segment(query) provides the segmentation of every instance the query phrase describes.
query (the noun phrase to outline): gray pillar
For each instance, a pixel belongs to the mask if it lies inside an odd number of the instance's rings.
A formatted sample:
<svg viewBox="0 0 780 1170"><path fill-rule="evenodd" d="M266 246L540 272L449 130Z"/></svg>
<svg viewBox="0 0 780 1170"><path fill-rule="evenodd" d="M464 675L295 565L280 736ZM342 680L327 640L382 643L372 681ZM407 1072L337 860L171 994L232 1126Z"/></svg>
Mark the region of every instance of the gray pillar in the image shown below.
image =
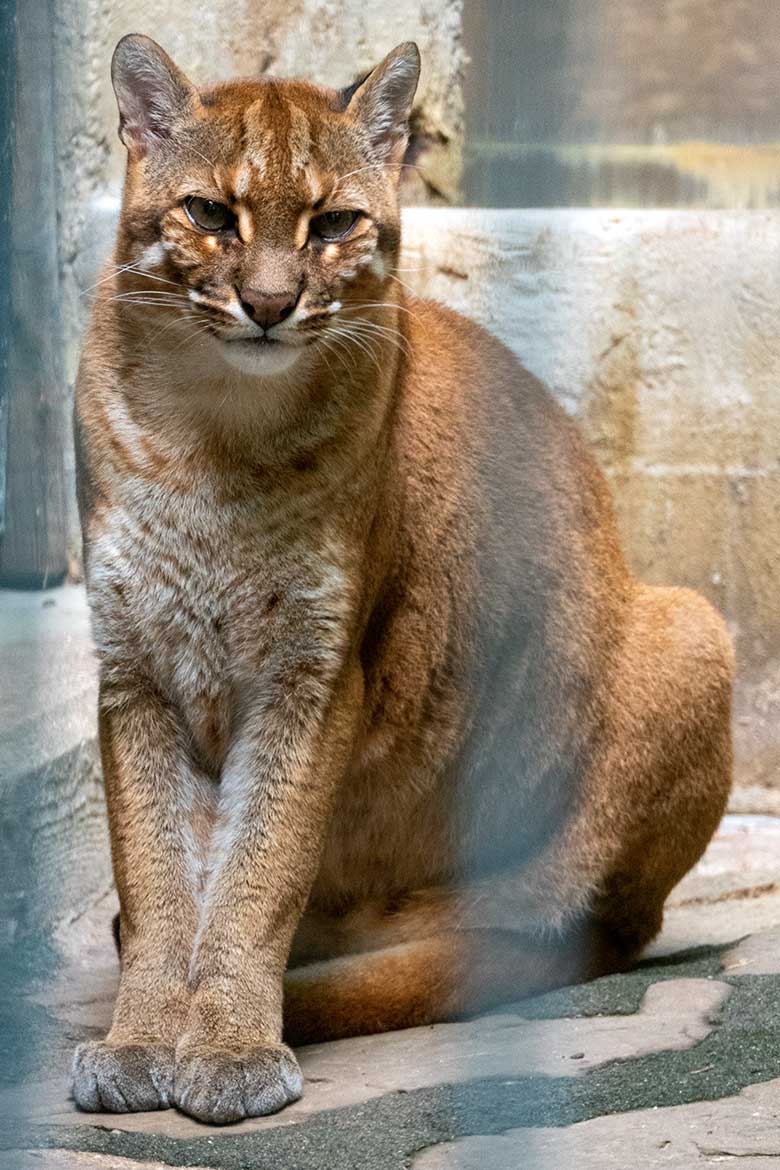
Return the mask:
<svg viewBox="0 0 780 1170"><path fill-rule="evenodd" d="M64 373L57 251L57 219L54 100L53 14L50 0L5 0L0 5L0 33L2 60L3 135L7 144L0 165L0 210L9 227L2 230L3 295L0 326L4 335L0 391L5 428L5 494L0 552L0 585L36 589L61 582L67 569L65 504L63 464L66 383Z"/></svg>

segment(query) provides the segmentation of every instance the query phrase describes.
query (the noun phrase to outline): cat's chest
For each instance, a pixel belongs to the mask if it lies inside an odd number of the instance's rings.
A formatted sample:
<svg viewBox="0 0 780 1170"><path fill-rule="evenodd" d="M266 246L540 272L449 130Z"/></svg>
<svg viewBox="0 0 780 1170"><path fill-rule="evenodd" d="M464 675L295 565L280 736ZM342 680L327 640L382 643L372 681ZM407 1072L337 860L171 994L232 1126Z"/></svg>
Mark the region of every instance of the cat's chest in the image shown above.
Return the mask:
<svg viewBox="0 0 780 1170"><path fill-rule="evenodd" d="M127 501L106 518L103 532L95 542L90 577L96 638L101 652L115 660L140 656L159 687L183 707L209 720L217 708L222 710L240 681L262 668L263 647L273 643L273 626L284 603L321 577L323 560L317 528L292 507L259 497L221 504L207 488L187 496Z"/></svg>

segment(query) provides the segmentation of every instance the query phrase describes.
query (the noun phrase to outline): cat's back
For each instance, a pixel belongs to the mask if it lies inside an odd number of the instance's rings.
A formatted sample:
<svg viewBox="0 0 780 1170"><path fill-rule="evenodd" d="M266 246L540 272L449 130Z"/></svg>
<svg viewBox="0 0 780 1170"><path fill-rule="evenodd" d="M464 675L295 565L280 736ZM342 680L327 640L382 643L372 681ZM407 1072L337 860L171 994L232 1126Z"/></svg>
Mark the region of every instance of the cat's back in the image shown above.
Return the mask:
<svg viewBox="0 0 780 1170"><path fill-rule="evenodd" d="M463 510L479 530L479 544L493 574L513 562L512 549L521 557L526 574L532 561L552 573L588 574L597 560L602 577L619 578L625 573L609 488L577 427L543 383L531 373L503 343L476 323L438 302L408 298L405 318L410 355L406 359L399 417L400 441L408 460L410 495L420 497L422 514L431 510L435 493L444 509Z"/></svg>

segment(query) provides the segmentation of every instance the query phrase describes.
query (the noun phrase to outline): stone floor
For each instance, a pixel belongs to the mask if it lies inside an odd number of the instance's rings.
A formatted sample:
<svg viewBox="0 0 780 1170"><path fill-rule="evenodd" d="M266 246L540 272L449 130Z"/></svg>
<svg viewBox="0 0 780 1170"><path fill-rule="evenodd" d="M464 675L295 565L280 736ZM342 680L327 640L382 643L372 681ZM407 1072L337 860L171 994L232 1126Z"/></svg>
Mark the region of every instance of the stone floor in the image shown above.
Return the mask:
<svg viewBox="0 0 780 1170"><path fill-rule="evenodd" d="M0 903L3 907L0 1079L0 1170L148 1170L182 1166L230 1170L607 1170L716 1167L761 1170L780 1163L780 819L770 815L729 814L700 865L671 895L663 933L636 971L539 998L475 1020L313 1047L300 1051L307 1084L303 1100L278 1116L216 1130L171 1111L142 1115L80 1115L68 1099L67 1072L70 1051L77 1040L102 1033L108 1022L117 973L109 926L116 902L110 885L100 792L83 705L94 698L90 664L78 648L87 636L79 594L66 592L35 614L35 653L22 619L0 621L0 644L7 664L0 702L4 757L15 762L3 774L0 827L4 850ZM28 677L33 668L42 676L73 669L71 704L54 702L64 687L51 688L50 706L38 710L14 693L13 680ZM32 726L46 715L57 751L43 759ZM68 656L59 649L64 635L77 638Z"/></svg>

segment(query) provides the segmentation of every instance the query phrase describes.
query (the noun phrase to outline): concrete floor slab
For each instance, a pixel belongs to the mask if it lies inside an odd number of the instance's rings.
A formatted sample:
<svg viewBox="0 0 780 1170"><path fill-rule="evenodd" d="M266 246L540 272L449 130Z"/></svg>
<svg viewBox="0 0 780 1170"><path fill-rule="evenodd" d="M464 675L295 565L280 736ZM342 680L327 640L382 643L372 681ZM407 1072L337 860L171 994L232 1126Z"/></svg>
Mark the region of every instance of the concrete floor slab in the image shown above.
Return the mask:
<svg viewBox="0 0 780 1170"><path fill-rule="evenodd" d="M386 1095L489 1078L580 1077L602 1064L663 1051L680 1051L694 1046L708 1035L732 989L716 980L683 979L649 986L638 1013L597 1019L531 1020L507 1011L475 1020L336 1042L302 1049L299 1054L306 1082L305 1097L276 1116L244 1122L236 1128L244 1133L297 1123L322 1111L358 1105ZM35 1103L27 1112L28 1117L54 1124L106 1126L106 1115L78 1113L69 1101L66 1077L26 1086ZM201 1135L203 1125L175 1112L123 1115L118 1123L122 1130L184 1137ZM23 1099L4 1097L4 1109L19 1108Z"/></svg>
<svg viewBox="0 0 780 1170"><path fill-rule="evenodd" d="M14 1170L171 1170L162 1162L141 1162L121 1157L65 1150L47 1149L48 1150L25 1151L21 1165Z"/></svg>
<svg viewBox="0 0 780 1170"><path fill-rule="evenodd" d="M70 585L35 593L3 591L0 595L0 658L3 664L0 679L0 754L4 785L66 753L96 735L97 670L90 634L89 616L83 587Z"/></svg>
<svg viewBox="0 0 780 1170"><path fill-rule="evenodd" d="M625 1170L627 1165L656 1170L696 1170L708 1167L732 1167L737 1170L768 1170L780 1164L780 1080L749 1088L735 1098L675 1108L652 1110L595 1119L561 1130L513 1131L499 1136L471 1137L421 1152L412 1162L413 1170L528 1170Z"/></svg>

